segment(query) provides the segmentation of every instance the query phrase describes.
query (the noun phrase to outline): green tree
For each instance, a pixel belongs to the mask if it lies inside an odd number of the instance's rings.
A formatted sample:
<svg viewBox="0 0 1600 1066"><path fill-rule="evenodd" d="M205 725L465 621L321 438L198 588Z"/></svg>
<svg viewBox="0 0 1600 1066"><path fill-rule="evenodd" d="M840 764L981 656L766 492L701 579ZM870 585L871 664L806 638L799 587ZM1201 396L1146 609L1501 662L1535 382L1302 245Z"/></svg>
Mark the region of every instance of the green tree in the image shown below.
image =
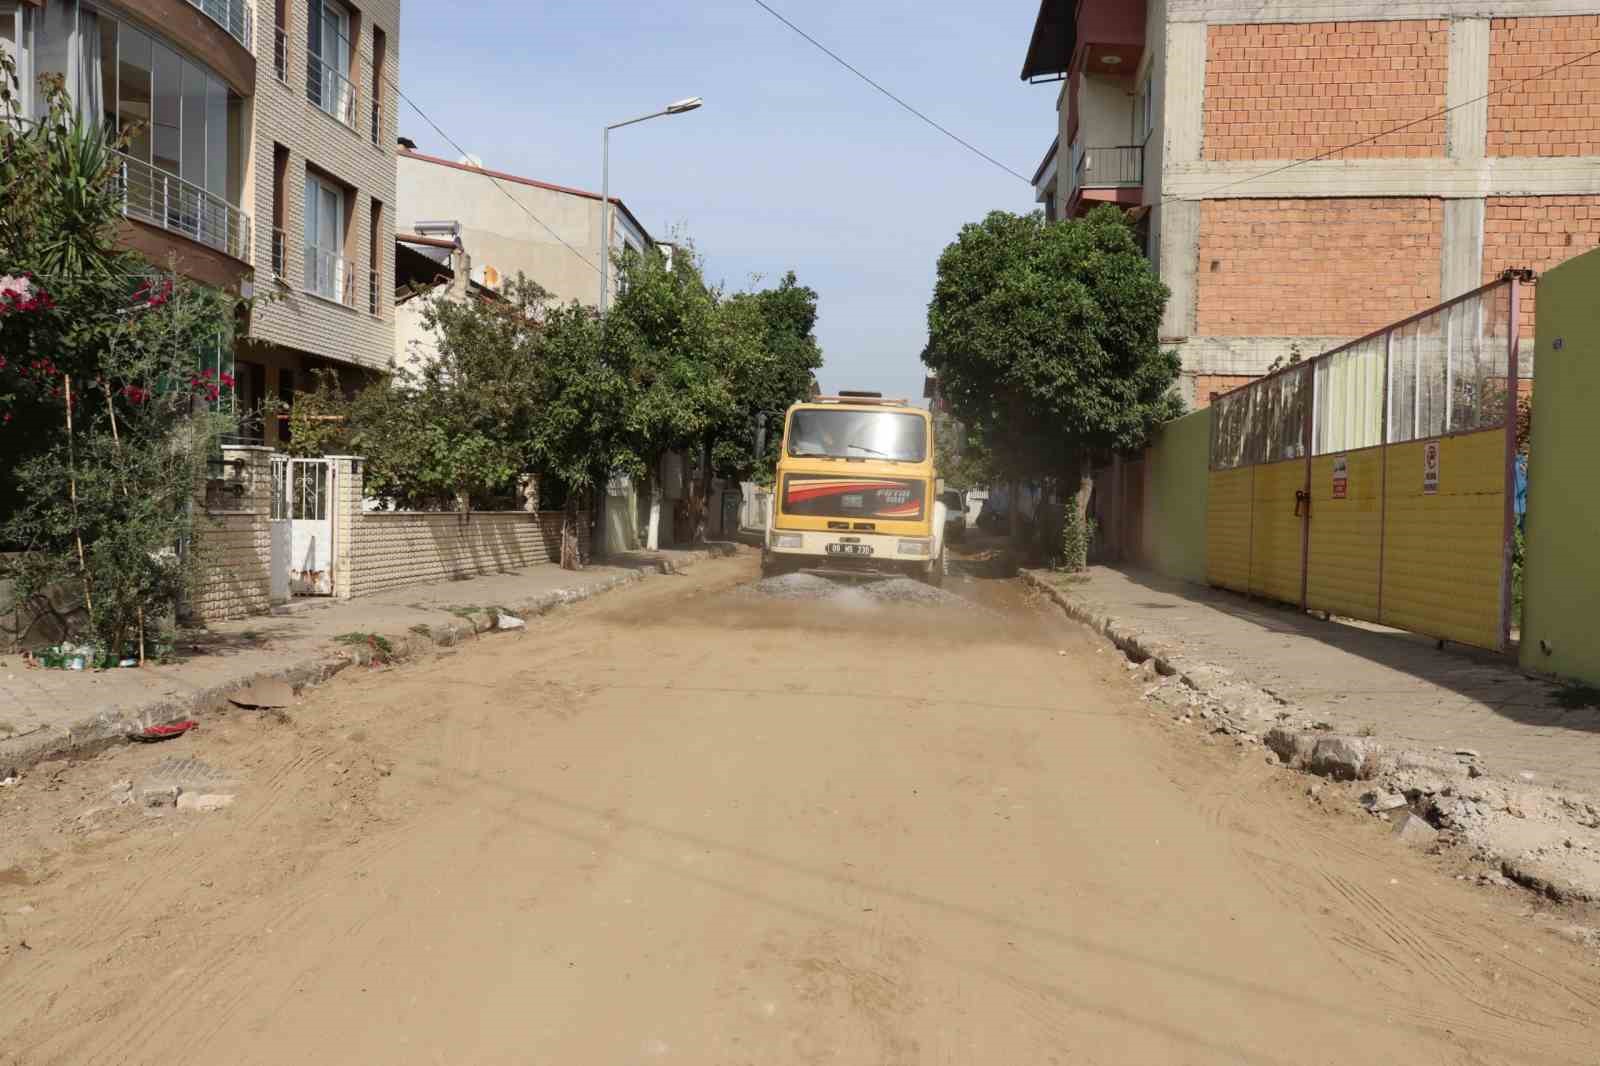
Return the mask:
<svg viewBox="0 0 1600 1066"><path fill-rule="evenodd" d="M637 471L643 474L651 500L645 547L654 551L657 546L663 488L659 474L661 460L668 452L699 445L715 427L728 419L734 409L732 382L727 363L727 343L737 341L719 315L719 295L707 287L691 247L685 246L669 261L658 251L626 255L621 262L620 296L605 317L603 347L625 372L629 387L625 436Z"/></svg>
<svg viewBox="0 0 1600 1066"><path fill-rule="evenodd" d="M367 458L366 486L372 494L403 507L420 509L453 508L463 512L514 492L517 480L533 463L532 432L537 411L530 372L540 349L547 292L520 276L508 283L501 299L432 300L424 306L421 320L437 339L437 354L416 366L402 368L361 390L351 407L350 447Z"/></svg>
<svg viewBox="0 0 1600 1066"><path fill-rule="evenodd" d="M1076 487L1075 521L1084 521L1095 456L1141 448L1155 425L1182 412L1173 388L1180 367L1176 354L1159 348L1159 325L1168 292L1140 252L1131 226L1119 210L1105 205L1078 221L1049 223L1039 213L1023 216L998 211L964 228L941 256L928 316L929 340L922 359L936 374L955 415L970 425L983 425L996 470L1009 480L1051 478ZM1066 560L1069 567L1081 568L1083 558Z"/></svg>
<svg viewBox="0 0 1600 1066"><path fill-rule="evenodd" d="M42 121L25 125L18 121L14 75L7 59L0 53L0 258L0 503L4 539L21 551L14 569L24 597L41 596L50 585L70 580L80 587L88 634L113 658L144 649L146 636L190 594L201 572L195 496L213 469L217 436L232 421L215 412L230 399L232 379L201 366L230 342L236 300L162 272L115 245L120 213L116 158L98 130L77 120L58 80L44 82L49 108Z"/></svg>
<svg viewBox="0 0 1600 1066"><path fill-rule="evenodd" d="M734 402L728 416L711 430L712 466L724 477L770 481L781 444L781 423L789 406L808 397L823 359L815 334L819 300L815 290L801 285L792 270L775 287L733 294L720 307L729 335L740 339L728 363ZM762 455L755 452L756 427L763 415L768 431Z"/></svg>

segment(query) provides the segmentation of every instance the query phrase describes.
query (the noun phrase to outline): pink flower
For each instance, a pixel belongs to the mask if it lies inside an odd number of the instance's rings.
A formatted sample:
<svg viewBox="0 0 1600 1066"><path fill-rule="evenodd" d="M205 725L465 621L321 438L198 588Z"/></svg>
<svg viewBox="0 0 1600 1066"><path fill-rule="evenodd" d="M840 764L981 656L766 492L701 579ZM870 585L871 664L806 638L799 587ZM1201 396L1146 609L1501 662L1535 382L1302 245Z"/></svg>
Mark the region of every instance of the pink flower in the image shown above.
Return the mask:
<svg viewBox="0 0 1600 1066"><path fill-rule="evenodd" d="M235 387L235 378L230 374L225 372L220 375L220 381L223 386L231 390Z"/></svg>

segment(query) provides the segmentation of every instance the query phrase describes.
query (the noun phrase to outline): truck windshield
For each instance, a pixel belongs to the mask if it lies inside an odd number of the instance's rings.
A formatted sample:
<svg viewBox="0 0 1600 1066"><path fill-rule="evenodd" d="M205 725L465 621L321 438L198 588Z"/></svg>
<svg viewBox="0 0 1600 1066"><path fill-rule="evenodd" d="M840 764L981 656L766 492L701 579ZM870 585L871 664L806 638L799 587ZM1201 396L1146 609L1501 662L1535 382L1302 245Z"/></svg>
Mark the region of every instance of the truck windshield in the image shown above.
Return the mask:
<svg viewBox="0 0 1600 1066"><path fill-rule="evenodd" d="M841 408L837 409L802 409L792 413L788 433L788 454L793 457L866 458L905 462L922 462L927 456L927 436L924 419L914 414Z"/></svg>

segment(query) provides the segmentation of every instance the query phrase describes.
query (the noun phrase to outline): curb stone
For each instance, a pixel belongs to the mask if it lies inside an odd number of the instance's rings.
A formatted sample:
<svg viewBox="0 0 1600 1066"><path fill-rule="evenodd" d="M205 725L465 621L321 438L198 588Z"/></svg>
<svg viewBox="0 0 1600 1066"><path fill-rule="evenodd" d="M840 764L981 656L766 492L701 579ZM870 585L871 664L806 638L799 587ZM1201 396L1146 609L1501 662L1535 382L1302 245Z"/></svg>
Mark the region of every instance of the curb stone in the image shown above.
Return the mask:
<svg viewBox="0 0 1600 1066"><path fill-rule="evenodd" d="M1174 653L1165 642L1152 639L1092 605L1079 601L1034 571L1018 571L1025 584L1041 592L1070 617L1106 637L1134 663L1153 662L1159 675L1177 678L1192 694L1177 718L1188 723L1192 716L1209 720L1213 732L1234 733L1239 741L1262 740L1273 763L1308 775L1359 780L1381 778L1408 800L1396 813L1413 816L1425 824L1450 830L1507 880L1555 901L1600 903L1600 878L1575 876L1571 866L1550 865L1494 837L1492 822L1501 808L1482 803L1484 793L1517 791L1504 817L1521 821L1528 817L1522 807L1543 806L1570 837L1593 835L1590 854L1600 853L1600 807L1590 797L1574 795L1489 773L1479 761L1480 753L1470 749L1448 751L1388 750L1374 739L1333 734L1325 723L1314 723L1301 708L1269 690L1241 679L1230 670ZM1472 788L1437 772L1446 762L1454 764ZM1343 748L1342 757L1318 764L1317 751ZM1161 684L1145 687L1146 699L1153 699Z"/></svg>
<svg viewBox="0 0 1600 1066"><path fill-rule="evenodd" d="M128 735L180 717L198 718L229 707L228 697L262 681L282 681L297 693L324 684L350 665L371 665L373 649L362 646L331 652L323 648L306 654L287 665L242 673L228 680L176 696L160 696L126 709L97 713L63 728L53 728L0 744L0 763L7 769L24 770L46 760L68 756L85 757L127 740ZM664 559L629 569L587 587L553 590L526 602L505 605L512 614L525 620L562 608L644 581L647 576L685 573L696 562L735 555L737 548L731 544L712 544L678 560ZM436 647L447 647L494 630L494 615L476 612L470 619L456 618L430 626L427 638L411 632L390 638L393 661L404 661Z"/></svg>

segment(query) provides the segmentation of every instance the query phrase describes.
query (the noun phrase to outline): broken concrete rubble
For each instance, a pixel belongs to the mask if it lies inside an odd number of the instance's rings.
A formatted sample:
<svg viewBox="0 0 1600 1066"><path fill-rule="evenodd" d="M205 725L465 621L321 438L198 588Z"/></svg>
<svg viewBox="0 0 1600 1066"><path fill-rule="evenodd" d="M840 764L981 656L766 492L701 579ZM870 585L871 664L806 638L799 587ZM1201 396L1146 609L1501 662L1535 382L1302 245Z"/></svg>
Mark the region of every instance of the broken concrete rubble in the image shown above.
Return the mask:
<svg viewBox="0 0 1600 1066"><path fill-rule="evenodd" d="M1392 835L1401 842L1414 847L1423 847L1435 842L1439 832L1425 820L1409 811L1399 816L1392 831Z"/></svg>
<svg viewBox="0 0 1600 1066"><path fill-rule="evenodd" d="M1326 735L1317 739L1307 765L1311 772L1338 780L1362 780L1372 778L1378 757L1382 752L1382 746L1369 738L1332 735Z"/></svg>

